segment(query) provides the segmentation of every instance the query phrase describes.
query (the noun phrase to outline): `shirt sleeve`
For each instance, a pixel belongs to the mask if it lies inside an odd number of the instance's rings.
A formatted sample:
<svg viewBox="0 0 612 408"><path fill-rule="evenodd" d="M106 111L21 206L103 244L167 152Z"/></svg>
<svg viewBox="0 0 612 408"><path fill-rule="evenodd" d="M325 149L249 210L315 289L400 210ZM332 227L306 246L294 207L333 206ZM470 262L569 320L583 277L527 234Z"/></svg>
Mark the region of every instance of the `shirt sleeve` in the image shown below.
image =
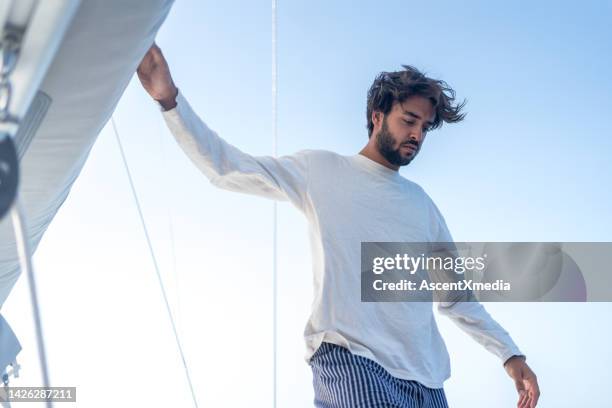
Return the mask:
<svg viewBox="0 0 612 408"><path fill-rule="evenodd" d="M508 332L498 323L493 319L480 302L474 300L472 301L444 302L438 302L437 309L440 314L448 317L463 331L497 357L504 363L511 357L516 355L525 357L514 342ZM436 242L453 242L453 239L442 215L439 210L431 200L435 220L437 218L437 238Z"/></svg>
<svg viewBox="0 0 612 408"><path fill-rule="evenodd" d="M251 156L225 141L206 125L193 110L183 95L179 91L176 108L162 112L165 122L179 145L192 162L200 169L213 185L227 190L251 194L279 201L290 201L303 211L305 207L308 178L308 151L304 150L297 153L276 158L271 156Z"/></svg>
<svg viewBox="0 0 612 408"><path fill-rule="evenodd" d="M481 303L474 301L469 302L442 302L438 303L438 310L440 314L448 317L462 330L496 356L504 363L512 356L525 356L516 345L506 330L490 316Z"/></svg>

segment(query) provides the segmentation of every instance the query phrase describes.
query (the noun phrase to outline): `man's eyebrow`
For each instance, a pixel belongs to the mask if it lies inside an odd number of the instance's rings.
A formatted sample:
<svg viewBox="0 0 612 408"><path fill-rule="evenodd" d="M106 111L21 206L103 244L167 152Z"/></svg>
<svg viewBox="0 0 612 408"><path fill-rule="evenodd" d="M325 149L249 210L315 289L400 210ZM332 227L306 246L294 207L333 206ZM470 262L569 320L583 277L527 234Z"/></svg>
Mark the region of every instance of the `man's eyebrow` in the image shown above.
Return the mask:
<svg viewBox="0 0 612 408"><path fill-rule="evenodd" d="M423 119L420 116L415 113L410 111L404 110L404 114L412 116L418 119ZM427 122L425 123L429 126L433 125L433 122Z"/></svg>

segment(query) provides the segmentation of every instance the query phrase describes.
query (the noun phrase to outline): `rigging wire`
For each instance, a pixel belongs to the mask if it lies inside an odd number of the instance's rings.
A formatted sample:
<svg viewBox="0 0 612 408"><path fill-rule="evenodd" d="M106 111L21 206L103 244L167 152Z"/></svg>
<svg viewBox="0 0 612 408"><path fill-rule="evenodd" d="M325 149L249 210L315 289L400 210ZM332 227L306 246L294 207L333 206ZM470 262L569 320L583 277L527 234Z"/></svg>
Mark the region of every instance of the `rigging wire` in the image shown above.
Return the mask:
<svg viewBox="0 0 612 408"><path fill-rule="evenodd" d="M171 325L177 347L185 374L189 387L194 406L198 408L198 405L190 374L175 323L168 300L165 288L152 245L141 207L124 151L118 131L113 117L111 117L112 128L118 145L121 157L127 176L132 194L138 213L149 251L154 267L165 306Z"/></svg>
<svg viewBox="0 0 612 408"><path fill-rule="evenodd" d="M42 375L43 385L44 389L49 389L50 385L47 360L42 329L41 316L39 305L35 276L31 261L29 243L26 234L26 228L22 209L20 203L16 200L11 211L11 217L15 234L17 249L19 256L21 270L27 275L28 279L31 303L33 314L38 352ZM46 403L47 408L52 408L52 404L51 400L47 398Z"/></svg>
<svg viewBox="0 0 612 408"><path fill-rule="evenodd" d="M277 407L277 309L278 298L277 287L277 216L277 202L273 201L273 265L273 324L273 384L273 408ZM278 140L277 135L277 0L272 0L272 94L272 122L273 144L273 156L277 158L277 144Z"/></svg>
<svg viewBox="0 0 612 408"><path fill-rule="evenodd" d="M170 245L171 265L171 271L174 278L176 305L174 317L179 335L183 336L181 312L180 283L180 278L177 266L176 250L174 224L174 219L170 202L167 194L165 204L168 221L168 229ZM168 188L171 184L169 180L172 180L173 174L171 174L172 168L168 165L168 161L165 152L165 138L163 132L159 132L159 143L162 159L162 163L163 171L165 175L164 182Z"/></svg>

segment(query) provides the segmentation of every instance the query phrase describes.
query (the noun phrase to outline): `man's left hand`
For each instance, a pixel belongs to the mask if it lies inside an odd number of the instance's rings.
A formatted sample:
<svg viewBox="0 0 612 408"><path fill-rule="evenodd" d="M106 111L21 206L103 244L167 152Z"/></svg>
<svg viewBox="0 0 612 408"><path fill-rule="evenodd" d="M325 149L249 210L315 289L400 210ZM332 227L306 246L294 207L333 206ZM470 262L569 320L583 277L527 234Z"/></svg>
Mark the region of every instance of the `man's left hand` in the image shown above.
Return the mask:
<svg viewBox="0 0 612 408"><path fill-rule="evenodd" d="M509 375L514 381L519 395L519 399L517 404L517 408L535 408L540 395L539 387L537 382L537 378L535 374L526 363L524 356L513 356L504 363L504 367Z"/></svg>

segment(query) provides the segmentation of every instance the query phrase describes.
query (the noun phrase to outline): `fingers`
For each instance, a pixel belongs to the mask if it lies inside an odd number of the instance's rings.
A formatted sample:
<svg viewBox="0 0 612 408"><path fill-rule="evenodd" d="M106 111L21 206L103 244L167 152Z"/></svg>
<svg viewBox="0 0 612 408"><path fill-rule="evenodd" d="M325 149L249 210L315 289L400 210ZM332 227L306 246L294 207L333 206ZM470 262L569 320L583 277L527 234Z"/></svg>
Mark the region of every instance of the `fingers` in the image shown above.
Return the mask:
<svg viewBox="0 0 612 408"><path fill-rule="evenodd" d="M517 403L517 408L530 408L530 401L529 394L525 388L525 384L523 383L522 379L516 379L515 381L515 385L517 390L519 394L519 399Z"/></svg>
<svg viewBox="0 0 612 408"><path fill-rule="evenodd" d="M155 43L157 42L153 42L148 51L146 52L148 53L161 52L161 50L157 44Z"/></svg>
<svg viewBox="0 0 612 408"><path fill-rule="evenodd" d="M153 43L148 53L152 54L151 55L156 61L163 60L164 58L163 54L159 46L155 43Z"/></svg>
<svg viewBox="0 0 612 408"><path fill-rule="evenodd" d="M529 392L531 404L530 403L529 408L535 408L539 399L540 393L539 387L536 379L534 378L530 384L529 383L530 392Z"/></svg>
<svg viewBox="0 0 612 408"><path fill-rule="evenodd" d="M519 403L516 405L520 408L536 408L538 397L532 392L524 392L523 397L519 398Z"/></svg>
<svg viewBox="0 0 612 408"><path fill-rule="evenodd" d="M517 389L519 393L519 400L517 404L517 408L535 408L537 404L540 394L539 387L537 381L535 377L524 380L524 383L520 381L515 382Z"/></svg>
<svg viewBox="0 0 612 408"><path fill-rule="evenodd" d="M160 48L158 47L156 43L153 43L149 49L147 51L144 56L142 60L143 62L148 61L153 61L158 60L161 56L163 59L163 55Z"/></svg>
<svg viewBox="0 0 612 408"><path fill-rule="evenodd" d="M540 392L536 376L525 363L525 366L520 369L513 369L513 367L507 368L508 373L514 381L519 397L517 404L517 408L535 408L539 398Z"/></svg>
<svg viewBox="0 0 612 408"><path fill-rule="evenodd" d="M529 408L529 398L528 393L524 390L520 390L519 393L519 399L517 403L517 408Z"/></svg>
<svg viewBox="0 0 612 408"><path fill-rule="evenodd" d="M142 76L145 76L151 73L156 67L165 65L165 60L162 53L159 47L154 42L143 57L137 68L137 73Z"/></svg>

